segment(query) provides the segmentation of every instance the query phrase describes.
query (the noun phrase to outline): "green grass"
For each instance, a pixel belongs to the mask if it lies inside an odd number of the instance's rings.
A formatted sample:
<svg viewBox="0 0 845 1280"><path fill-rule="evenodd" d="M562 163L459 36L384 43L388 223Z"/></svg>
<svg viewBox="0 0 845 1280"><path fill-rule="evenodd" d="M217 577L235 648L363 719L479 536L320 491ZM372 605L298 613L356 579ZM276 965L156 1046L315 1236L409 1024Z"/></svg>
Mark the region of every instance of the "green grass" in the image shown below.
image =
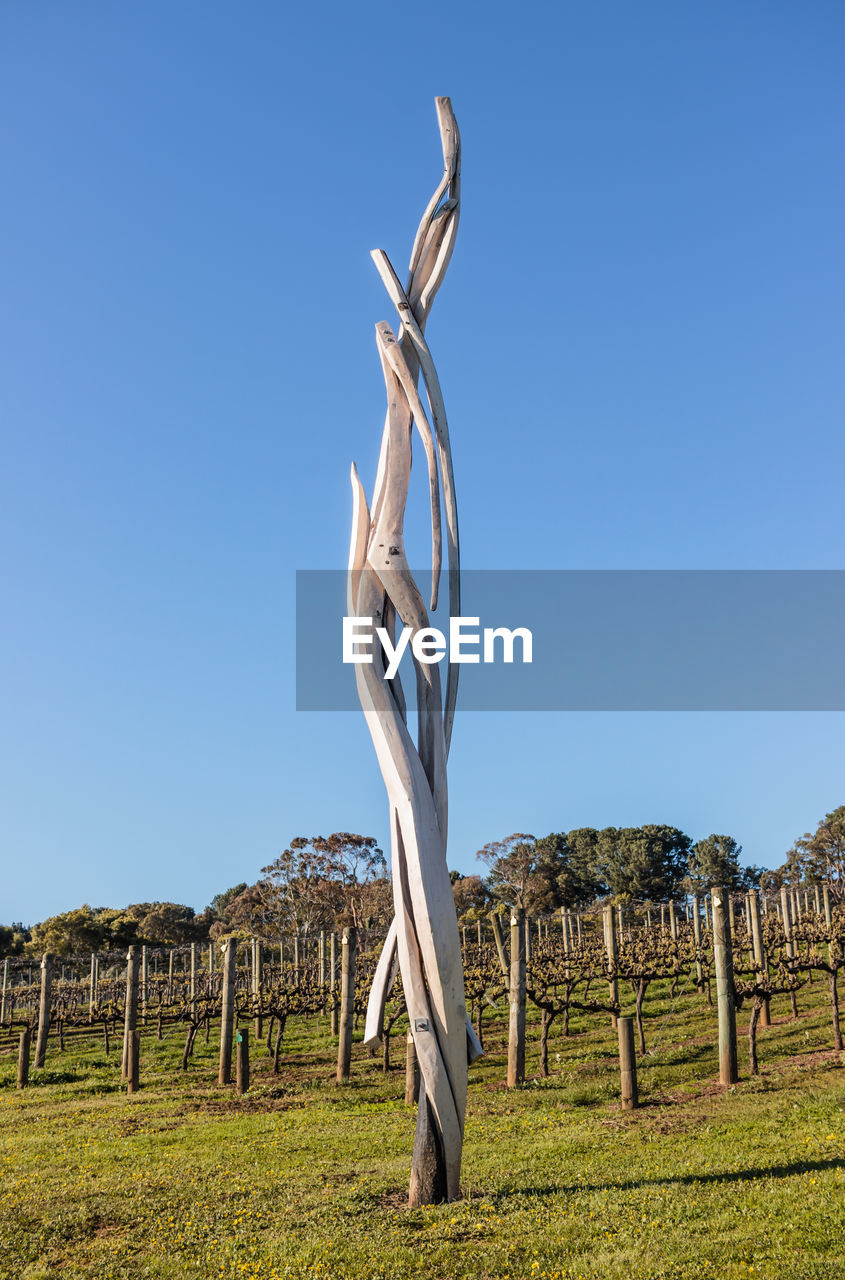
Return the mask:
<svg viewBox="0 0 845 1280"><path fill-rule="evenodd" d="M774 1002L775 1025L758 1036L762 1076L724 1092L716 1083L715 1014L689 989L674 1003L657 983L647 997L649 1055L640 1064L641 1109L631 1114L619 1110L615 1038L603 1017L575 1018L566 1041L553 1026L549 1081L533 1079L515 1092L504 1089L504 1010L487 1025L488 1053L471 1071L461 1202L413 1212L404 1207L415 1116L404 1104L401 1062L389 1077L356 1045L352 1081L339 1089L333 1082L333 1049L323 1020L290 1020L281 1075L274 1078L263 1049L253 1057L253 1087L243 1100L215 1084L216 1043L199 1043L187 1077L178 1070L182 1032L157 1043L151 1027L142 1041L142 1092L129 1099L123 1093L116 1047L107 1060L100 1046L59 1052L51 1039L47 1065L23 1092L14 1088L14 1051L6 1035L0 1043L0 1278L31 1280L57 1276L109 1280L143 1277L325 1277L361 1280L401 1277L594 1278L769 1277L773 1280L835 1280L845 1273L845 1070L832 1051L829 1018L819 983L799 993L800 1020L790 1021L786 999ZM537 1071L537 1029L532 1023L527 1069ZM404 1036L395 1035L394 1059L401 1056Z"/></svg>

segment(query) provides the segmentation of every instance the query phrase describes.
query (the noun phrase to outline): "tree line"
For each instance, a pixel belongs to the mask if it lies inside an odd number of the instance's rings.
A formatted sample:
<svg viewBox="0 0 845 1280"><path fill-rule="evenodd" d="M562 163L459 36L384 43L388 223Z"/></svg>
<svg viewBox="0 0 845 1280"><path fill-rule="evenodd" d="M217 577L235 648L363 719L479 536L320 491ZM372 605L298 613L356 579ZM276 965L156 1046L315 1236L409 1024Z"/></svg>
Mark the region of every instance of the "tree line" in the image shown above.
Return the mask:
<svg viewBox="0 0 845 1280"><path fill-rule="evenodd" d="M696 842L675 826L656 824L625 828L580 828L539 837L520 832L484 846L476 856L486 867L486 875L451 872L457 912L463 924L492 909L519 906L536 916L561 908L583 908L602 900L663 903L720 884L737 892L758 886L769 893L785 885L830 884L835 901L845 897L845 806L838 807L795 843L780 867L770 870L740 864L741 847L731 836L714 834ZM387 927L393 915L393 897L385 856L373 837L340 831L329 836L296 837L251 885L244 881L216 895L203 911L171 902L140 903L121 908L83 906L55 915L29 928L20 923L0 927L0 955L69 954L120 949L132 944L169 947L211 941L234 932L269 939L350 924L366 928Z"/></svg>

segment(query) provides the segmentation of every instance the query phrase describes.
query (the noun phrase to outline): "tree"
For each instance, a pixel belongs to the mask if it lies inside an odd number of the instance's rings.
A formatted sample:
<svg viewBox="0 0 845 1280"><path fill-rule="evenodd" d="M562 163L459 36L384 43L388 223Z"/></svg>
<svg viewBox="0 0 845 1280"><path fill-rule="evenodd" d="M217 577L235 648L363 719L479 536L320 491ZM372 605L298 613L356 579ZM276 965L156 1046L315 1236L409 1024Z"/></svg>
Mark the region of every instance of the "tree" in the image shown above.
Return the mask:
<svg viewBox="0 0 845 1280"><path fill-rule="evenodd" d="M564 837L552 834L534 841L534 865L526 888L525 899L525 906L530 914L545 914L555 910L564 904L563 895L566 874L567 850Z"/></svg>
<svg viewBox="0 0 845 1280"><path fill-rule="evenodd" d="M739 887L745 891L750 891L756 889L761 885L763 878L766 874L766 868L752 864L741 869Z"/></svg>
<svg viewBox="0 0 845 1280"><path fill-rule="evenodd" d="M248 887L246 882L242 882L215 896L203 914L217 920L224 920L227 909L232 901L241 895Z"/></svg>
<svg viewBox="0 0 845 1280"><path fill-rule="evenodd" d="M282 927L301 932L332 925L347 919L358 926L362 919L367 887L386 873L386 860L374 838L347 832L337 832L328 837L296 837L275 861L263 869L268 905L273 904L277 921Z"/></svg>
<svg viewBox="0 0 845 1280"><path fill-rule="evenodd" d="M503 840L488 843L475 855L487 864L491 871L486 881L492 895L509 905L525 909L530 881L537 864L536 842L532 834L514 833Z"/></svg>
<svg viewBox="0 0 845 1280"><path fill-rule="evenodd" d="M597 869L610 892L619 900L666 901L679 892L687 865L691 843L691 838L678 829L667 825L647 824L641 827L619 829L607 828L599 832L597 843Z"/></svg>
<svg viewBox="0 0 845 1280"><path fill-rule="evenodd" d="M826 814L814 833L805 833L803 837L796 841L794 848L790 853L795 855L795 866L802 878L809 883L828 882L835 900L840 901L845 897L845 804Z"/></svg>
<svg viewBox="0 0 845 1280"><path fill-rule="evenodd" d="M574 908L586 905L606 891L597 864L596 851L598 832L590 827L563 833L551 833L537 841L538 865L538 879L546 884L549 909L556 907Z"/></svg>
<svg viewBox="0 0 845 1280"><path fill-rule="evenodd" d="M196 914L190 906L169 902L136 903L128 906L125 913L128 918L137 922L137 937L140 942L160 946L177 946L196 941L207 935L197 926Z"/></svg>
<svg viewBox="0 0 845 1280"><path fill-rule="evenodd" d="M95 915L98 926L102 928L102 949L121 949L138 942L138 921L128 915L126 909L102 907L95 909Z"/></svg>
<svg viewBox="0 0 845 1280"><path fill-rule="evenodd" d="M24 953L25 945L30 939L31 935L29 930L20 922L14 922L8 926L0 925L0 957L20 955Z"/></svg>
<svg viewBox="0 0 845 1280"><path fill-rule="evenodd" d="M476 874L464 875L457 872L450 872L454 900L459 923L466 924L476 922L488 909L490 896L481 876Z"/></svg>
<svg viewBox="0 0 845 1280"><path fill-rule="evenodd" d="M690 883L696 891L706 890L713 886L722 886L732 891L743 888L743 874L739 864L740 846L731 836L712 834L705 839L698 841L693 847L689 856L688 871Z"/></svg>
<svg viewBox="0 0 845 1280"><path fill-rule="evenodd" d="M390 879L385 876L377 876L373 879L364 881L356 890L356 906L360 924L368 929L389 927L394 915L393 887Z"/></svg>
<svg viewBox="0 0 845 1280"><path fill-rule="evenodd" d="M26 945L26 951L30 954L49 952L59 955L69 955L76 952L95 951L102 949L107 932L99 910L92 909L90 905L84 903L81 907L53 916L33 926L30 940Z"/></svg>
<svg viewBox="0 0 845 1280"><path fill-rule="evenodd" d="M766 895L777 894L784 883L785 879L781 869L767 869L761 874L759 884L761 889Z"/></svg>

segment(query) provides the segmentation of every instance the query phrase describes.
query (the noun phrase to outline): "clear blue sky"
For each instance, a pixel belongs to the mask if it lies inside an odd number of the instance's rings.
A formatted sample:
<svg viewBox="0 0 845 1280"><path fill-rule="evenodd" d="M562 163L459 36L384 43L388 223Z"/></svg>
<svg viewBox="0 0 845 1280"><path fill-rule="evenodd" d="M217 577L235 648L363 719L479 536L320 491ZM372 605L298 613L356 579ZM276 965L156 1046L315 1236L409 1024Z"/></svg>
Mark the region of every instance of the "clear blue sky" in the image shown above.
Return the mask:
<svg viewBox="0 0 845 1280"><path fill-rule="evenodd" d="M451 94L464 139L464 210L456 253L428 329L450 412L466 565L482 568L844 568L843 167L845 12L837 1L737 0L402 6L148 1L124 5L15 1L0 14L2 465L0 476L2 615L0 678L0 920L34 920L70 906L171 898L202 908L216 892L257 874L293 836L347 829L388 837L383 787L361 716L294 712L294 570L344 564L350 519L349 460L371 488L384 407L372 325L393 318L367 251L381 245L404 270L413 231L440 167L433 96ZM753 862L776 864L794 839L845 798L842 714L459 714L452 755L450 864L469 871L481 844L512 832L667 821L697 836L732 833Z"/></svg>

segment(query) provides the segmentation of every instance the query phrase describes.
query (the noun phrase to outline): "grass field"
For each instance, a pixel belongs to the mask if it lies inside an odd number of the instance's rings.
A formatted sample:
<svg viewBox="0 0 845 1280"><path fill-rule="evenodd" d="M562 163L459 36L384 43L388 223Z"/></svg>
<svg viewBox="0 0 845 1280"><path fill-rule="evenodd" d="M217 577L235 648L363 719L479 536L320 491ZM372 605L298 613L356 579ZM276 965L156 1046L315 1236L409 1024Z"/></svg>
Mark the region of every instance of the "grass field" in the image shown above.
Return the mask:
<svg viewBox="0 0 845 1280"><path fill-rule="evenodd" d="M574 1018L570 1037L552 1033L549 1080L531 1079L519 1090L504 1089L504 1009L487 1024L487 1056L471 1068L461 1202L413 1212L404 1207L415 1114L404 1104L403 1035L395 1036L396 1069L389 1076L356 1044L350 1084L333 1083L333 1048L323 1019L290 1020L279 1077L262 1050L253 1052L253 1087L243 1099L216 1084L216 1037L198 1042L188 1075L180 1073L182 1029L158 1043L151 1027L142 1040L142 1090L128 1099L119 1078L119 1048L59 1051L51 1038L47 1065L23 1092L15 1089L15 1052L4 1034L0 1056L0 1278L10 1280L67 1277L112 1280L140 1277L305 1278L483 1277L628 1280L711 1276L776 1280L839 1280L845 1276L845 1069L832 1044L822 985L818 983L799 993L800 1019L791 1021L785 997L773 1002L774 1025L758 1035L762 1076L748 1081L743 1042L739 1043L742 1083L726 1092L716 1084L715 1014L689 989L676 1002L656 983L646 999L648 1055L639 1064L642 1107L632 1114L619 1110L615 1037L602 1017ZM530 1025L528 1071L537 1070L536 1026Z"/></svg>

